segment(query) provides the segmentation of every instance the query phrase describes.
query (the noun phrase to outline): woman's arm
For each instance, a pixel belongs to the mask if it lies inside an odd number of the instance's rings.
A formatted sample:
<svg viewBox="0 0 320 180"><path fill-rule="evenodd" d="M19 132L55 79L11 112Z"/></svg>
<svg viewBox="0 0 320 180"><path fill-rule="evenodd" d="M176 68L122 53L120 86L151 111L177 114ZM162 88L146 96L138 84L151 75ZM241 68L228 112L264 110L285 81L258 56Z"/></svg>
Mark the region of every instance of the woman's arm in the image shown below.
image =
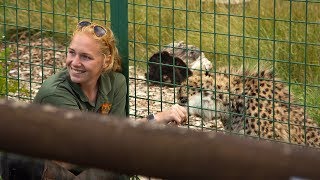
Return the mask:
<svg viewBox="0 0 320 180"><path fill-rule="evenodd" d="M177 104L175 104L170 108L158 113L154 114L154 119L149 119L148 121L148 118L136 119L136 121L141 122L149 122L147 121L155 122L163 124L167 124L171 122L173 122L176 124L184 124L187 118L187 112L186 108L181 106Z"/></svg>
<svg viewBox="0 0 320 180"><path fill-rule="evenodd" d="M80 108L75 99L69 96L67 96L63 94L52 94L41 98L35 98L33 102L35 103L44 104L49 104L59 108L64 108L69 109L80 110Z"/></svg>

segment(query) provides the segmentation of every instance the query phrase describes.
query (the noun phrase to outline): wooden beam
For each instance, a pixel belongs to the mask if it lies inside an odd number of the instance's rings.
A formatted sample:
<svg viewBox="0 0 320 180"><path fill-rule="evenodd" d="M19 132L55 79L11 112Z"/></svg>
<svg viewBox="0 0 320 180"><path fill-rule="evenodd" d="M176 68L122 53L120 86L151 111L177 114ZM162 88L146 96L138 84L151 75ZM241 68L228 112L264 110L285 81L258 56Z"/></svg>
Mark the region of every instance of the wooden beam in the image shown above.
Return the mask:
<svg viewBox="0 0 320 180"><path fill-rule="evenodd" d="M320 174L317 170L320 166L320 155L318 150L262 141L210 132L201 132L182 128L161 126L154 124L137 124L132 120L77 111L72 111L56 108L46 105L45 106L0 100L0 149L6 151L39 158L54 159L81 165L106 169L127 174L136 174L162 178L205 179L219 178L224 179L232 178L255 179L288 179L294 176L313 179L320 179Z"/></svg>

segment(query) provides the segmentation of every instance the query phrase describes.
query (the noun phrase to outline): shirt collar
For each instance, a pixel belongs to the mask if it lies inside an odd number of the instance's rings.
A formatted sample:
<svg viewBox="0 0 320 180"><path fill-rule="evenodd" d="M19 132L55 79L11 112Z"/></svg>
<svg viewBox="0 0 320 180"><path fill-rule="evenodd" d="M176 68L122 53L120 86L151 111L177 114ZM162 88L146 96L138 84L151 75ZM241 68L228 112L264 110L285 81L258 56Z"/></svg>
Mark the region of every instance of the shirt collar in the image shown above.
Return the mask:
<svg viewBox="0 0 320 180"><path fill-rule="evenodd" d="M102 105L100 104L106 103L106 101L108 101L107 95L111 90L111 81L108 73L104 73L99 77L98 82L98 91L96 103L97 104L93 105L88 101L88 99L82 90L79 84L72 81L69 74L67 75L67 79L70 85L80 99L81 101L89 103L97 108L98 108Z"/></svg>
<svg viewBox="0 0 320 180"><path fill-rule="evenodd" d="M98 81L99 85L99 87L98 94L96 102L96 109L99 109L101 105L106 103L110 103L108 97L109 91L110 93L112 86L111 88L111 83L110 78L107 73L103 73L100 77Z"/></svg>
<svg viewBox="0 0 320 180"><path fill-rule="evenodd" d="M67 79L71 87L74 91L78 97L79 97L82 102L87 102L89 103L88 99L82 90L79 84L78 83L74 83L71 79L69 73L67 76Z"/></svg>
<svg viewBox="0 0 320 180"><path fill-rule="evenodd" d="M111 90L111 81L109 75L109 74L110 73L107 72L103 73L100 77L98 81L99 85L99 94L100 92L103 96L107 96Z"/></svg>

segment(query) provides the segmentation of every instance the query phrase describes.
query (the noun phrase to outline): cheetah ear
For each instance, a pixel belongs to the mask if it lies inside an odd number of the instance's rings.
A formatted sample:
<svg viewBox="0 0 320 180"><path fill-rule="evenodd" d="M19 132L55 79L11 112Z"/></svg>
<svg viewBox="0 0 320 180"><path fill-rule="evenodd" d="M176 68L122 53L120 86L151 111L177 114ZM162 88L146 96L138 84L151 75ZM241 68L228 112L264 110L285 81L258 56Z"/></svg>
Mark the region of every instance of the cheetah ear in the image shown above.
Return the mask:
<svg viewBox="0 0 320 180"><path fill-rule="evenodd" d="M264 70L260 72L260 77L262 77L272 79L274 76L274 71L269 69L268 70Z"/></svg>

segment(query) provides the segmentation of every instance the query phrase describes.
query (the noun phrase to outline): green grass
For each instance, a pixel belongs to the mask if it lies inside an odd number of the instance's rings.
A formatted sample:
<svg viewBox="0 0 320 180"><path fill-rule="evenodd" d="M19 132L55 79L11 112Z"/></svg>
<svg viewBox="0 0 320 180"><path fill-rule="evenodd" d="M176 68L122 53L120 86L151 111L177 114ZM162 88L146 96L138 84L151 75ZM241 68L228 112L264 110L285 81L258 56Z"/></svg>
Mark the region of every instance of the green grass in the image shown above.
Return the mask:
<svg viewBox="0 0 320 180"><path fill-rule="evenodd" d="M0 52L0 98L4 96L7 92L6 93L7 88L9 92L12 91L10 92L14 91L15 93L15 89L14 88L16 84L12 84L12 82L7 81L6 76L6 58L7 60L9 53L10 55L10 51L8 48L1 51Z"/></svg>
<svg viewBox="0 0 320 180"><path fill-rule="evenodd" d="M289 83L291 93L295 94L299 103L311 107L307 108L312 117L320 121L320 98L319 94L320 88L320 3L308 2L295 2L276 0L275 4L273 0L254 0L244 5L236 5L230 6L213 4L212 1L204 2L197 0L193 1L177 0L173 1L169 0L158 1L154 0L129 0L129 58L140 60L138 66L145 67L145 61L162 46L175 41L183 40L189 44L193 44L201 48L217 67L229 65L233 66L246 65L266 64L274 68L278 76ZM5 34L7 41L13 38L18 32L27 30L30 34L37 33L46 36L54 37L55 41L66 45L68 37L79 19L88 19L96 22L109 24L110 16L108 5L100 1L70 0L65 2L57 1L44 1L40 2L34 0L26 1L6 0L6 24ZM0 13L0 21L4 21L4 10L1 6ZM77 5L79 1L79 9Z"/></svg>
<svg viewBox="0 0 320 180"><path fill-rule="evenodd" d="M10 79L6 77L6 72L11 71L9 70L13 67L9 65L8 65L6 61L6 59L8 59L10 53L10 49L8 48L7 48L0 51L0 98L4 97L4 95L6 95L9 93L14 93L18 92L20 96L25 96L30 93L29 92L26 88L19 86L19 80L17 79Z"/></svg>

